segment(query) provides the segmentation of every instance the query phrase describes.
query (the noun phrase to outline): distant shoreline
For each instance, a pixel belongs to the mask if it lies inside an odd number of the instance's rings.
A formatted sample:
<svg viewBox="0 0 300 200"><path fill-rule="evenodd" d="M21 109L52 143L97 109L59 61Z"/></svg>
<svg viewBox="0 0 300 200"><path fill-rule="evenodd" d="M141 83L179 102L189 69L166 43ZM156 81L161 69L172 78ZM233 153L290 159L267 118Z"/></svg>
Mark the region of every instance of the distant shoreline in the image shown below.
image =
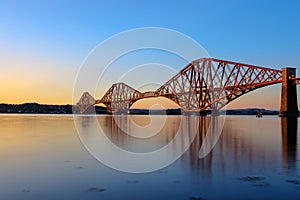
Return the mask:
<svg viewBox="0 0 300 200"><path fill-rule="evenodd" d="M76 107L73 107L73 105L51 105L34 103L14 104L5 104L1 103L0 106L0 113L23 114L77 114L79 113ZM265 109L257 108L246 108L244 109L235 109L221 110L220 113L222 116L223 114L230 115L256 115L258 110L260 109L263 115L278 115L279 111L275 110L269 110ZM138 109L129 109L129 114L136 115L179 115L183 114L182 110L179 108L175 109L158 110ZM94 106L89 109L86 114L93 113L96 111L96 114L107 114L105 107L99 106ZM209 110L206 114L210 114ZM74 109L75 113L72 112Z"/></svg>

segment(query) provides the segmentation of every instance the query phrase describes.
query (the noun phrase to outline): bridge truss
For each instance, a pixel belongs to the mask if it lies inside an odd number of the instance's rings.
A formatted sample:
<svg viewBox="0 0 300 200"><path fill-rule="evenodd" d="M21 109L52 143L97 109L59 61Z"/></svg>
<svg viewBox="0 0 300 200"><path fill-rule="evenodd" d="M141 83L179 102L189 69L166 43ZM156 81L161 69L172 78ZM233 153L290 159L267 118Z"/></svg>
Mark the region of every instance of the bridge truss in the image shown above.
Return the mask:
<svg viewBox="0 0 300 200"><path fill-rule="evenodd" d="M96 100L89 94L85 92L77 104L82 114L92 105L103 103L111 113L123 111L127 112L131 105L136 101L143 98L158 97L164 97L171 100L181 107L184 112L200 112L206 110L219 110L230 102L243 95L256 89L282 82L282 71L268 68L239 63L210 58L203 58L198 60L193 61L173 77L156 90L143 93L123 83L119 83L113 84L103 97L99 100ZM297 78L294 80L300 82Z"/></svg>

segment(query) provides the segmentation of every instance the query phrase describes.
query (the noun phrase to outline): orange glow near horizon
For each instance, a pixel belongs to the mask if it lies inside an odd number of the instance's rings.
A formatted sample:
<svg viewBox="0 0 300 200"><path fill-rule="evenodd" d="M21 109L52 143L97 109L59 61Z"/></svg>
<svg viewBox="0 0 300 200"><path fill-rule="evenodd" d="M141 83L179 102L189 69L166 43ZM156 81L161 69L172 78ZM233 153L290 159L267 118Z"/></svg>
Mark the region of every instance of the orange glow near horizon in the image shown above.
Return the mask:
<svg viewBox="0 0 300 200"><path fill-rule="evenodd" d="M25 58L17 54L18 60L14 60L8 56L4 59L0 60L0 65L6 66L0 75L0 95L1 93L0 103L19 104L33 102L43 104L72 104L73 83L77 72L77 68L72 68L69 63L69 67L60 67L65 63L53 62L49 62L45 64L43 61L39 61L32 58Z"/></svg>

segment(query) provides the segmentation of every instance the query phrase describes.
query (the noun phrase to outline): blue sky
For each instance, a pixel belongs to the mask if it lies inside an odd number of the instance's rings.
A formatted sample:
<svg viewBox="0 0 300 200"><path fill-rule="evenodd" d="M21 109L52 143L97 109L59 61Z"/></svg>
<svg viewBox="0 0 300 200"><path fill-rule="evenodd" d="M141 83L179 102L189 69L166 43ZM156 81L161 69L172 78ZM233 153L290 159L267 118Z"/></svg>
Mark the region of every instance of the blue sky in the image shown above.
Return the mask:
<svg viewBox="0 0 300 200"><path fill-rule="evenodd" d="M183 33L193 38L205 48L212 57L275 68L280 68L284 66L292 66L296 67L300 65L299 53L300 49L300 1L239 1L235 0L201 1L132 1L60 1L56 0L52 1L4 1L0 0L0 68L2 72L0 76L0 93L4 94L0 102L7 102L20 103L28 101L36 101L42 103L71 103L72 84L78 68L90 51L98 44L109 37L120 32L130 29L150 26L169 28ZM276 108L279 102L280 92L280 86L273 86L268 89L262 89L271 99L278 98L272 107ZM250 104L246 102L244 106L257 106L268 107L268 101ZM47 93L42 89L47 88L52 94ZM259 97L249 94L249 99ZM53 79L48 77L58 77Z"/></svg>

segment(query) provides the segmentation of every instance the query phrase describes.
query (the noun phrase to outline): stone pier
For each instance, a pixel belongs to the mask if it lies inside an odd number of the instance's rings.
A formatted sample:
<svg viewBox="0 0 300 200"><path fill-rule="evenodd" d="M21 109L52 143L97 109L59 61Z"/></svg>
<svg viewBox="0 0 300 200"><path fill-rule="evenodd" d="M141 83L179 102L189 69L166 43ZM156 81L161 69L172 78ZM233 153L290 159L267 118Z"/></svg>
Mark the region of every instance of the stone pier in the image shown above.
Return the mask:
<svg viewBox="0 0 300 200"><path fill-rule="evenodd" d="M293 80L289 80L295 77L296 73L296 69L294 68L283 68L282 71L282 81L281 100L281 105L279 115L281 117L299 117L299 114L297 102L297 90L296 85Z"/></svg>

